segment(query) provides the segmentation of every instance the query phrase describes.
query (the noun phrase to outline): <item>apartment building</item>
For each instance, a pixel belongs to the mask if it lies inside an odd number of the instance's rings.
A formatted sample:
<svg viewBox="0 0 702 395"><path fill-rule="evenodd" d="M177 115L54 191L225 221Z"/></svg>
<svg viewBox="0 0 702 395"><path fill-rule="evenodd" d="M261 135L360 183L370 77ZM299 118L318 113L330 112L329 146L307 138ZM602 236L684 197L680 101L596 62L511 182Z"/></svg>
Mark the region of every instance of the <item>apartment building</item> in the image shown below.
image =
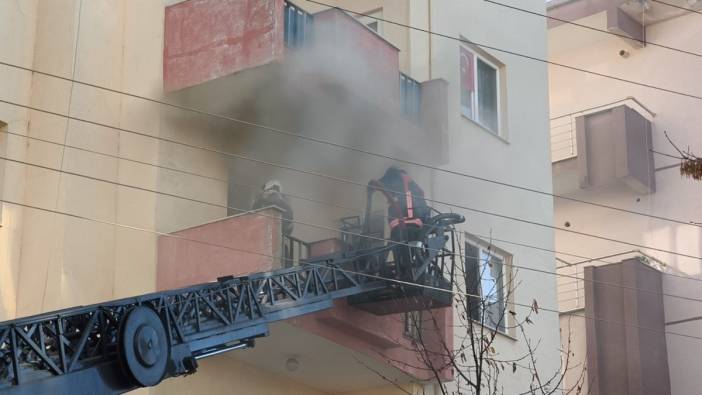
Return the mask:
<svg viewBox="0 0 702 395"><path fill-rule="evenodd" d="M701 184L680 175L678 153L666 137L681 148L699 151L699 100L684 94L700 95L702 87L698 74L702 48L697 38L702 32L699 1L644 2L622 1L551 1L547 15L603 31L597 31L551 19L549 23L549 57L551 61L640 83L628 83L551 65L549 71L554 192L564 196L634 212L617 211L555 198L555 226L628 242L623 244L557 230L555 250L576 255L558 255L561 274L586 278L559 277L559 301L563 336L570 333L581 362L588 364L587 383L590 393L698 394L701 383L693 362L700 351L700 342L693 337L700 334L699 308L699 281L687 279L699 277L701 241L699 225ZM619 289L602 283L618 284ZM649 86L665 88L667 92Z"/></svg>
<svg viewBox="0 0 702 395"><path fill-rule="evenodd" d="M488 295L505 324L497 329L496 349L507 358L523 354L528 346L509 324L512 316L525 317L534 301L545 307L556 307L556 280L537 271L554 271L553 231L509 218L552 224L553 205L547 197L456 174L461 173L547 191L551 189L546 65L527 58L478 45L483 44L535 57L547 57L545 21L528 19L479 1L331 1L348 12L307 1L258 0L114 1L57 0L2 3L0 67L3 90L0 119L5 125L0 136L2 194L0 238L0 320L213 280L219 276L269 270L281 266L280 256L297 259L343 248L345 235L337 230L364 211L367 181L381 176L393 157L422 165L401 164L423 188L435 209L465 214L467 222L459 227L461 251L489 259L491 264L466 265L467 277L487 276L486 281L521 284L506 295ZM436 378L415 367L407 314L373 315L343 301L330 310L273 325L270 336L259 340L255 348L204 359L196 375L168 380L144 393L228 393L234 388L244 393L353 394L397 393L397 384L410 391L432 391ZM555 372L560 364L557 315L543 310L526 329L527 337L540 344L536 352L540 372ZM296 221L292 237L283 237L278 211L248 212L262 183L278 178L293 207ZM465 336L457 310L442 308L438 335L447 345ZM506 393L527 387L533 374L520 370L499 376ZM545 3L533 0L525 6L544 13ZM450 383L457 377L447 369L437 379ZM401 26L408 25L454 37L450 39ZM208 243L193 247L183 237Z"/></svg>

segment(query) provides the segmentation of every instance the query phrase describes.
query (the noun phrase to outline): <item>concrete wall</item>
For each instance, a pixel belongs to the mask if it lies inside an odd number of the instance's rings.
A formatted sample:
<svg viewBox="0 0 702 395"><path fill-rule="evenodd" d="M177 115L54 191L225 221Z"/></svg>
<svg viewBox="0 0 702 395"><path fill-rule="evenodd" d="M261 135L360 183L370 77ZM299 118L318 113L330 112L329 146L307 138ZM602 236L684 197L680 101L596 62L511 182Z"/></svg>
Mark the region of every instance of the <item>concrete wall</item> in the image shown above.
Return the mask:
<svg viewBox="0 0 702 395"><path fill-rule="evenodd" d="M23 232L24 209L1 203L2 207L2 226L0 230L0 300L0 319L5 320L15 317L17 313L17 290L19 283L21 252L20 244L16 242ZM34 60L33 46L36 34L37 2L12 3L5 2L0 5L0 15L3 15L3 22L0 26L0 58L4 61L15 62L24 66L31 66ZM32 81L32 75L2 66L0 73L3 89L3 99L26 102L29 100ZM24 169L4 161L0 163L3 175L2 198L7 200L11 196L21 196L24 188ZM7 125L3 130L26 135L30 115L26 109L3 105L0 108L0 119ZM11 155L22 159L26 158L27 148L21 139L15 139L3 132L0 138L0 152L2 156Z"/></svg>
<svg viewBox="0 0 702 395"><path fill-rule="evenodd" d="M178 90L246 69L282 59L284 50L283 43L283 0L258 1L254 0L233 0L224 2L218 1L187 1L167 7L165 17L164 74L164 85L166 91Z"/></svg>
<svg viewBox="0 0 702 395"><path fill-rule="evenodd" d="M584 315L591 318L586 320L588 381L591 394L670 394L670 385L665 338L661 334L665 329L663 302L661 281L662 273L633 258L618 263L600 266L590 266L585 269L586 284L585 288L586 306ZM630 288L639 288L638 292ZM614 284L620 287L604 284Z"/></svg>
<svg viewBox="0 0 702 395"><path fill-rule="evenodd" d="M434 373L427 369L427 362L421 359L414 343L404 335L404 318L402 314L396 314L377 316L349 305L346 301L336 301L333 309L292 319L291 323L349 349L366 354L392 366L410 375L415 380L422 382L435 380ZM429 354L434 356L430 366L438 367L446 363L444 346L453 350L453 310L448 308L422 312L424 316L422 321L424 344ZM438 373L442 381L449 381L453 379L452 369L441 369Z"/></svg>
<svg viewBox="0 0 702 395"><path fill-rule="evenodd" d="M268 373L264 370L254 368L223 355L204 360L200 363L201 368L196 375L168 380L152 390L152 394L189 394L206 392L213 395L239 393L262 395L276 395L284 393L294 395L325 395L324 393L310 388L280 376Z"/></svg>
<svg viewBox="0 0 702 395"><path fill-rule="evenodd" d="M580 188L603 187L619 182L624 182L639 193L655 192L655 186L653 154L651 144L651 129L650 122L635 110L625 105L618 106L575 118L578 153L577 157ZM554 168L554 178L556 172Z"/></svg>
<svg viewBox="0 0 702 395"><path fill-rule="evenodd" d="M240 214L164 235L158 237L158 257L156 286L157 290L168 290L213 281L220 277L229 275L236 276L281 268L281 260L282 236L280 214L279 210L271 208L248 214Z"/></svg>
<svg viewBox="0 0 702 395"><path fill-rule="evenodd" d="M571 26L563 25L549 30L549 60L697 95L702 92L702 81L699 77L699 63L696 58L653 46L633 50L623 39ZM702 146L702 141L697 127L702 121L697 100L551 66L549 72L551 114L556 115L572 112L633 96L656 114L652 119L653 150L669 153L675 152L662 134L666 130L676 143L693 148ZM596 208L562 200L556 200L555 224L562 227L567 220L571 229L696 256L702 255L702 233L699 227L673 223ZM699 223L702 202L698 197L702 189L702 184L681 178L675 167L677 160L654 155L656 193L641 194L623 186L576 191L570 195L577 198L650 214ZM668 358L672 394L693 394L698 392L701 381L694 366L702 348L700 341L668 335ZM698 15L686 15L648 26L647 40L696 52L702 51L702 43L696 39L702 32ZM556 232L556 250L594 257L629 251L633 247L560 232ZM643 251L668 264L670 272L699 277L701 272L699 261L657 251ZM664 298L666 321L671 322L701 315L702 303ZM663 291L668 293L696 298L702 297L697 282L663 275ZM667 326L666 330L686 334L699 334L702 329L702 321L695 320ZM605 14L596 14L578 22L604 29L606 22ZM619 56L621 48L631 53L626 59Z"/></svg>
<svg viewBox="0 0 702 395"><path fill-rule="evenodd" d="M499 138L461 115L460 96L459 42L435 36L431 40L431 78L444 78L448 83L448 98L449 162L445 167L465 173L546 191L551 191L548 118L547 70L543 64L485 49L487 53L505 65L502 71L504 129ZM546 25L544 19L532 18L479 1L457 1L432 2L431 23L433 30L455 37L464 37L472 41L539 57L546 57ZM435 172L431 194L438 200L548 224L552 223L552 200L545 197L450 174ZM468 220L460 228L489 242L490 237L549 248L553 246L553 234L550 230L451 206L452 211L463 213ZM558 316L543 311L535 320L535 324L526 328L527 336L532 340L540 339L541 344L537 352L539 375L548 375L559 370ZM542 306L556 307L555 278L528 270L512 268L515 283L522 282L514 292L513 302L530 306L535 299ZM513 255L512 264L548 271L554 271L553 254L496 241L494 245ZM506 393L528 391L529 374L519 369L516 374L500 375ZM498 335L495 347L506 355L517 355L524 351L524 341ZM525 2L519 6L543 13L545 8L544 2L536 0ZM456 338L460 339L466 321L455 315L454 320ZM518 306L510 306L522 318L528 309ZM449 210L447 206L439 205L439 210Z"/></svg>
<svg viewBox="0 0 702 395"><path fill-rule="evenodd" d="M150 291L155 287L155 234L112 225L116 223L152 231L180 222L175 216L156 218L158 195L144 190L173 191L177 188L196 190L204 200L219 195L226 199L223 188L209 187L193 188L193 181L177 175L164 174L150 164L178 162L180 152L162 152L169 149L148 136L160 136L161 110L145 101L44 76L34 75L29 86L17 96L20 103L109 125L105 127L35 111L28 112L25 124L12 129L45 141L7 136L7 147L22 146L24 153L11 151L10 158L43 165L49 169L7 162L7 179L17 173L17 181L3 192L6 199L101 221L97 222L14 206L10 211L22 212L23 221L4 230L9 251L18 248L14 315L24 315L76 304L83 304ZM2 14L30 21L36 29L20 48L33 48L33 61L27 61L18 55L5 60L63 76L141 95L159 97L161 93L161 52L163 40L163 6L156 2L57 1L37 3L34 20L20 8ZM31 73L5 68L7 82L31 77ZM219 216L222 210L212 210L208 207L198 214L200 221ZM143 136L114 129L119 127L141 131ZM62 169L73 174L61 174L51 169ZM5 111L18 109L3 104Z"/></svg>
<svg viewBox="0 0 702 395"><path fill-rule="evenodd" d="M587 342L581 340L586 338L586 327L587 321L583 309L578 309L560 314L561 348L571 351L567 364L567 370L564 363L563 369L564 375L563 388L573 388L580 385L582 389L581 393L588 394L590 385L586 371L587 361Z"/></svg>

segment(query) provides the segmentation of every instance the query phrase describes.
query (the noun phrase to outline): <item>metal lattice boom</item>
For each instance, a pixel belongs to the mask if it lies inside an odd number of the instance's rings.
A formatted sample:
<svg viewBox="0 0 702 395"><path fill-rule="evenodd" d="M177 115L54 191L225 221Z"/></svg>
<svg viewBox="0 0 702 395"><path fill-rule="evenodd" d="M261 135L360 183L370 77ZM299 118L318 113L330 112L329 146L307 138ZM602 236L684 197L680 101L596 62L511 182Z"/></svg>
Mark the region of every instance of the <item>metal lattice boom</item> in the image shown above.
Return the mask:
<svg viewBox="0 0 702 395"><path fill-rule="evenodd" d="M134 297L88 306L72 308L0 323L0 393L25 394L49 393L54 394L112 394L125 392L139 387L155 385L166 378L194 373L197 369L197 360L229 350L252 346L255 338L267 335L269 323L330 308L334 299L363 296L358 306L385 314L382 308L368 308L375 301L406 297L411 291L417 301L416 291L422 288L393 285L379 275L388 272L388 254L409 247L411 282L451 290L455 255L444 247L448 240L453 245L453 224L462 222L464 217L454 214L438 214L426 227L421 242L406 246L388 245L336 253L303 261L300 266L246 276L221 278L215 282ZM451 305L451 297L444 301L427 294L431 300L421 303L426 306Z"/></svg>
<svg viewBox="0 0 702 395"><path fill-rule="evenodd" d="M85 382L85 376L77 373L107 364L114 364L117 354L119 325L128 311L137 306L147 306L155 310L164 322L171 347L170 360L166 378L193 372L197 366L195 360L202 355L267 334L267 323L328 308L334 299L385 287L384 282L339 270L338 265L323 260L297 267L243 277L224 279L218 282L120 300L91 306L75 308L6 322L0 325L0 392L21 388L23 393L35 393L42 385L51 383L52 393L56 393L56 381L46 379L64 376L66 382ZM134 387L115 379L114 383L107 382L103 392L122 392ZM76 386L67 386L76 391ZM97 389L92 387L91 394Z"/></svg>

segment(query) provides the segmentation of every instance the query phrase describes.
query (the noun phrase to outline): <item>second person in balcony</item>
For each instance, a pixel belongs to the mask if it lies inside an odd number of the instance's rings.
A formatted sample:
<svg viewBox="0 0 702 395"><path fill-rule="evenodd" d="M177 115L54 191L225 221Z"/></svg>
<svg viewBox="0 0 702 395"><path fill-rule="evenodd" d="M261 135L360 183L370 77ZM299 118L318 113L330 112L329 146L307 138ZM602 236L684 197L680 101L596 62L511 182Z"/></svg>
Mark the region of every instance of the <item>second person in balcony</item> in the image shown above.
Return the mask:
<svg viewBox="0 0 702 395"><path fill-rule="evenodd" d="M400 279L414 281L412 274L412 252L410 244L419 240L423 226L430 214L430 210L424 197L424 192L414 180L403 170L391 165L380 179L371 181L368 187L381 191L386 198L388 205L388 221L391 232L390 237L394 243L393 254L395 262L395 276Z"/></svg>
<svg viewBox="0 0 702 395"><path fill-rule="evenodd" d="M287 197L282 194L282 189L280 181L273 179L266 182L254 201L253 208L254 210L266 207L275 206L282 210L282 231L284 236L290 236L293 231L293 213L292 208Z"/></svg>

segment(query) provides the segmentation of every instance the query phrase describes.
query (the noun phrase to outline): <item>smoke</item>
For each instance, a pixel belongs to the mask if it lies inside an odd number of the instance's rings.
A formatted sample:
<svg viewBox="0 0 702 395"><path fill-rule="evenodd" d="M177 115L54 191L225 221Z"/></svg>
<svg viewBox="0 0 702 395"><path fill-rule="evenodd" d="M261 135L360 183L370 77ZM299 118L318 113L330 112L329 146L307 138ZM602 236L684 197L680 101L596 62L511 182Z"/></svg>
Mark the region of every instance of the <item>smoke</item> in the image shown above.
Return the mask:
<svg viewBox="0 0 702 395"><path fill-rule="evenodd" d="M193 93L193 99L201 100L205 95L214 111L251 122L338 144L397 157L426 161L425 131L401 116L397 49L350 16L338 10L327 10L315 15L312 33L298 49L287 48L283 62L246 70L230 77L230 84L219 81L207 83L201 94ZM251 126L244 126L229 122L200 119L210 129L218 130L227 145L227 150L261 160L334 177L349 179L364 185L371 179L380 177L392 161ZM365 188L359 186L239 159L228 159L229 182L261 186L267 179L274 178L281 180L284 193L304 196L342 206L352 207L356 210L344 210L292 198L295 220L337 227L339 217L359 214L365 206ZM250 188L235 186L229 190L229 206L249 208L255 191ZM330 233L296 225L296 236L304 235L311 240L318 237L331 237ZM406 170L428 190L429 176L427 170L415 168Z"/></svg>

